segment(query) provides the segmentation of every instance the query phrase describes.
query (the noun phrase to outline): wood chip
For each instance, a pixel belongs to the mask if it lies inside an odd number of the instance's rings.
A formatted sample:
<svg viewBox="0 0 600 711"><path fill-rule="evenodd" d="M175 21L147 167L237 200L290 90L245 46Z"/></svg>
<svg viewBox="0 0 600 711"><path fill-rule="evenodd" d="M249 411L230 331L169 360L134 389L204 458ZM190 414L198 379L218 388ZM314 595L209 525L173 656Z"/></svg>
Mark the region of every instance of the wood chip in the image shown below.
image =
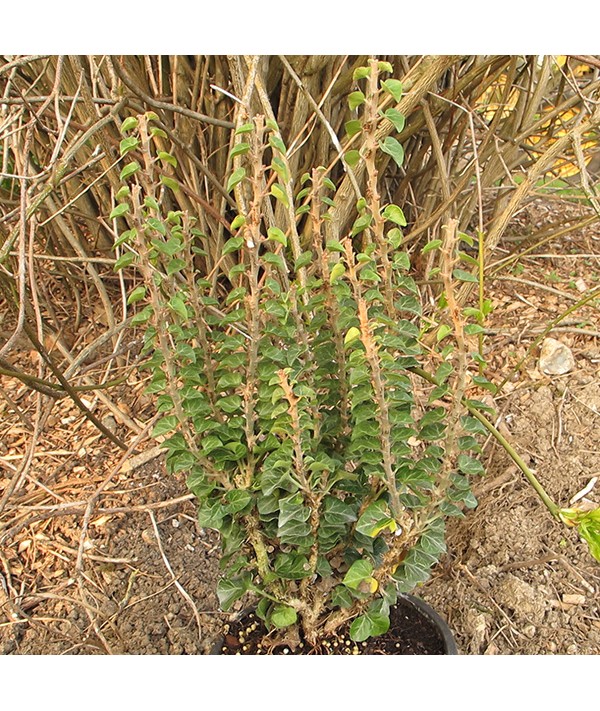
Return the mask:
<svg viewBox="0 0 600 711"><path fill-rule="evenodd" d="M582 605L586 603L586 598L584 595L576 594L563 594L562 599L563 603L567 605Z"/></svg>
<svg viewBox="0 0 600 711"><path fill-rule="evenodd" d="M160 445L158 445L148 450L146 450L137 455L132 457L125 462L121 468L121 473L125 473L132 471L155 458L166 452L165 448Z"/></svg>

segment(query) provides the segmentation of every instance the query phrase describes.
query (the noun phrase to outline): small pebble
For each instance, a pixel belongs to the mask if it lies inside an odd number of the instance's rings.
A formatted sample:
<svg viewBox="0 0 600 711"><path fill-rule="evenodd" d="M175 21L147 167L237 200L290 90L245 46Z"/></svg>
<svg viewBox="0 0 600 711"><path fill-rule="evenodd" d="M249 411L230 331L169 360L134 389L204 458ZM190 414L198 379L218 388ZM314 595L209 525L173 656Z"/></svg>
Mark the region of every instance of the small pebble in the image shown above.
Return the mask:
<svg viewBox="0 0 600 711"><path fill-rule="evenodd" d="M525 627L523 631L526 636L530 639L532 639L535 635L537 631L535 626L533 625L529 625Z"/></svg>
<svg viewBox="0 0 600 711"><path fill-rule="evenodd" d="M557 340L552 338L546 338L542 344L539 360L539 366L541 371L546 374L553 375L561 375L569 372L574 368L575 364L573 355L569 347Z"/></svg>

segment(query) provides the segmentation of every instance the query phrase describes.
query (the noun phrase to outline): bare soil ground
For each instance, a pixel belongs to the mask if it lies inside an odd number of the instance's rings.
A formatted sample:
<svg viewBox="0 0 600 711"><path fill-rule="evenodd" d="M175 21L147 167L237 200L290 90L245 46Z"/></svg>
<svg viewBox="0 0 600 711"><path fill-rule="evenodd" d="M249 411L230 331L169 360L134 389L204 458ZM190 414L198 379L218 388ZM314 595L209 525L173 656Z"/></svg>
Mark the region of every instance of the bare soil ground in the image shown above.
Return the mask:
<svg viewBox="0 0 600 711"><path fill-rule="evenodd" d="M41 402L15 380L0 379L5 393L20 410L20 418L4 397L0 403L0 650L4 655L95 654L207 654L225 616L219 611L214 590L218 576L219 540L214 533L199 528L184 477L166 477L160 455L137 466L121 465L121 453L86 421L67 398L57 402L32 448L31 420ZM478 508L450 522L447 555L419 594L436 607L453 628L462 655L591 655L600 653L600 567L574 533L553 519L505 452L491 440L485 446L487 473L475 486ZM600 471L600 351L596 300L567 318L550 334L571 348L576 365L567 375L545 376L537 366L538 347L509 381L496 401L499 425L536 473L552 498L563 506ZM497 383L512 372L547 323L600 283L600 226L595 225L543 245L486 284L495 306L486 341L491 378ZM140 427L152 417L152 402L142 394L142 377L110 393L122 415L89 398L92 409L123 438L132 442L131 421ZM528 234L574 221L586 213L583 208L559 206L546 197L534 202L516 218L497 258L504 258ZM141 436L137 449L150 452L154 443ZM16 355L31 369L32 356L24 350ZM600 486L588 495L598 503Z"/></svg>

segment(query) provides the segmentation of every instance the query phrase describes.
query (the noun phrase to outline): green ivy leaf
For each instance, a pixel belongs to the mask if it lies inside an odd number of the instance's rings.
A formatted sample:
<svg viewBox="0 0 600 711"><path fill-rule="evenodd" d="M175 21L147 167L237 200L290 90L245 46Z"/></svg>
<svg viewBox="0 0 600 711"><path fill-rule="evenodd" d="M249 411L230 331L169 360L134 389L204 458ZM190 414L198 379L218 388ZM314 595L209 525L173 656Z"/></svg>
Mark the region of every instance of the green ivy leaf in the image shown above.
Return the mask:
<svg viewBox="0 0 600 711"><path fill-rule="evenodd" d="M120 155L123 156L132 150L138 147L140 143L139 139L134 136L127 138L123 139L120 143Z"/></svg>
<svg viewBox="0 0 600 711"><path fill-rule="evenodd" d="M384 218L391 221L400 226L406 226L407 222L404 214L400 207L392 204L386 206L382 213Z"/></svg>
<svg viewBox="0 0 600 711"><path fill-rule="evenodd" d="M356 531L370 537L374 538L382 531L387 529L393 533L397 527L396 521L390 516L386 502L380 500L373 503L368 506L360 517L356 526Z"/></svg>
<svg viewBox="0 0 600 711"><path fill-rule="evenodd" d="M217 585L217 594L220 606L223 611L227 612L235 602L243 596L251 587L251 577L247 574L233 579L222 578Z"/></svg>
<svg viewBox="0 0 600 711"><path fill-rule="evenodd" d="M479 324L475 324L471 323L465 325L464 330L466 335L474 335L485 332L485 328Z"/></svg>
<svg viewBox="0 0 600 711"><path fill-rule="evenodd" d="M244 167L240 167L233 172L229 178L226 189L228 193L232 191L236 185L237 185L243 180L246 175L246 171Z"/></svg>
<svg viewBox="0 0 600 711"><path fill-rule="evenodd" d="M474 318L478 323L482 324L484 321L484 316L482 311L476 308L471 307L467 307L463 309L463 315L467 318Z"/></svg>
<svg viewBox="0 0 600 711"><path fill-rule="evenodd" d="M472 378L474 384L482 388L487 390L493 394L496 394L497 389L496 385L489 380L483 376L474 375Z"/></svg>
<svg viewBox="0 0 600 711"><path fill-rule="evenodd" d="M249 143L245 142L239 142L232 148L229 155L230 159L232 159L237 156L246 154L249 151L250 147Z"/></svg>
<svg viewBox="0 0 600 711"><path fill-rule="evenodd" d="M226 300L226 305L231 305L232 303L241 302L245 297L247 292L246 288L242 286L234 288L228 293Z"/></svg>
<svg viewBox="0 0 600 711"><path fill-rule="evenodd" d="M439 326L436 335L436 339L438 343L440 342L447 336L452 332L452 328L448 324L443 324Z"/></svg>
<svg viewBox="0 0 600 711"><path fill-rule="evenodd" d="M331 252L345 253L345 249L342 243L336 240L329 240L326 244L326 249Z"/></svg>
<svg viewBox="0 0 600 711"><path fill-rule="evenodd" d="M285 162L278 156L274 156L270 165L277 174L279 178L282 182L287 184L289 181L289 173L288 168Z"/></svg>
<svg viewBox="0 0 600 711"><path fill-rule="evenodd" d="M141 325L147 322L152 316L154 312L152 305L147 305L144 309L133 317L131 322L132 326Z"/></svg>
<svg viewBox="0 0 600 711"><path fill-rule="evenodd" d="M160 212L160 207L156 199L150 196L146 196L144 200L144 206L156 212Z"/></svg>
<svg viewBox="0 0 600 711"><path fill-rule="evenodd" d="M457 460L458 467L461 472L468 475L483 475L485 472L483 465L479 460L464 454L459 454Z"/></svg>
<svg viewBox="0 0 600 711"><path fill-rule="evenodd" d="M276 557L273 567L276 574L282 578L289 580L299 580L311 575L310 565L306 555L291 553L279 553Z"/></svg>
<svg viewBox="0 0 600 711"><path fill-rule="evenodd" d="M239 250L242 246L244 242L242 235L237 237L233 237L226 241L223 247L222 254L226 255Z"/></svg>
<svg viewBox="0 0 600 711"><path fill-rule="evenodd" d="M390 108L384 112L383 116L389 120L394 126L395 130L399 133L403 131L405 124L405 116L396 109L394 108Z"/></svg>
<svg viewBox="0 0 600 711"><path fill-rule="evenodd" d="M234 514L242 511L252 502L252 495L247 490L231 490L226 494L227 503L226 508L229 513Z"/></svg>
<svg viewBox="0 0 600 711"><path fill-rule="evenodd" d="M371 72L370 67L366 66L362 66L356 68L353 73L353 81L357 81L364 78L370 76Z"/></svg>
<svg viewBox="0 0 600 711"><path fill-rule="evenodd" d="M156 438L172 431L177 428L178 421L177 417L174 415L164 417L157 421L152 431L152 437Z"/></svg>
<svg viewBox="0 0 600 711"><path fill-rule="evenodd" d="M487 430L483 424L479 420L474 417L466 415L461 418L461 423L465 432L475 435L477 434L482 435L486 435L488 434Z"/></svg>
<svg viewBox="0 0 600 711"><path fill-rule="evenodd" d="M286 155L287 149L284 143L280 137L276 135L271 135L269 138L269 145L274 148L283 155Z"/></svg>
<svg viewBox="0 0 600 711"><path fill-rule="evenodd" d="M223 447L221 440L215 435L208 435L202 438L201 444L202 450L204 454L208 455L216 449Z"/></svg>
<svg viewBox="0 0 600 711"><path fill-rule="evenodd" d="M243 215L237 215L234 219L231 224L231 228L232 230L236 230L238 229L246 223L246 217Z"/></svg>
<svg viewBox="0 0 600 711"><path fill-rule="evenodd" d="M290 626L296 623L297 619L297 613L295 609L286 605L279 604L274 606L269 616L269 622L279 629Z"/></svg>
<svg viewBox="0 0 600 711"><path fill-rule="evenodd" d="M429 242L422 248L421 252L422 254L426 254L431 251L439 248L442 244L442 240L438 239L436 239Z"/></svg>
<svg viewBox="0 0 600 711"><path fill-rule="evenodd" d="M187 308L184 301L182 297L178 295L173 295L169 301L169 307L183 319L188 319L188 313Z"/></svg>
<svg viewBox="0 0 600 711"><path fill-rule="evenodd" d="M362 130L362 125L360 120L354 119L346 122L344 127L346 134L350 137L354 136Z"/></svg>
<svg viewBox="0 0 600 711"><path fill-rule="evenodd" d="M278 200L287 208L289 207L289 201L286 193L284 188L279 184L274 184L271 188L271 194Z"/></svg>
<svg viewBox="0 0 600 711"><path fill-rule="evenodd" d="M127 304L130 305L137 302L141 300L145 297L146 293L146 287L142 285L135 288L130 294L127 299Z"/></svg>
<svg viewBox="0 0 600 711"><path fill-rule="evenodd" d="M362 582L370 582L373 571L373 565L368 560L360 559L354 562L346 573L342 582L347 587L351 589L358 590Z"/></svg>
<svg viewBox="0 0 600 711"><path fill-rule="evenodd" d="M352 327L348 329L348 330L344 339L344 344L347 345L355 340L360 338L361 334L360 330L356 327Z"/></svg>
<svg viewBox="0 0 600 711"><path fill-rule="evenodd" d="M217 388L220 390L224 390L235 387L239 386L242 382L242 377L241 373L235 372L227 372L222 375L217 382Z"/></svg>
<svg viewBox="0 0 600 711"><path fill-rule="evenodd" d="M356 618L351 625L350 630L350 636L353 641L358 642L364 641L370 637L384 634L388 631L390 624L389 615L386 615L382 612L368 611L367 613Z"/></svg>
<svg viewBox="0 0 600 711"><path fill-rule="evenodd" d="M132 130L138 126L138 120L135 116L130 116L125 119L122 123L120 129L120 133L124 134Z"/></svg>
<svg viewBox="0 0 600 711"><path fill-rule="evenodd" d="M441 364L437 369L435 373L435 381L441 386L452 372L453 368L452 364L446 362Z"/></svg>
<svg viewBox="0 0 600 711"><path fill-rule="evenodd" d="M163 139L167 139L168 137L166 132L162 129L158 127L152 127L149 132L150 134L153 138L158 137L162 138Z"/></svg>
<svg viewBox="0 0 600 711"><path fill-rule="evenodd" d="M402 167L404 160L404 150L402 146L395 138L389 136L379 143L379 145L381 150L392 157L398 167Z"/></svg>
<svg viewBox="0 0 600 711"><path fill-rule="evenodd" d="M283 231L279 228L275 227L270 227L267 232L268 236L268 239L273 240L281 244L286 248L288 242L287 237Z"/></svg>
<svg viewBox="0 0 600 711"><path fill-rule="evenodd" d="M296 261L295 259L294 265L294 269L297 270L309 266L313 261L313 255L312 251L303 251L300 255Z"/></svg>
<svg viewBox="0 0 600 711"><path fill-rule="evenodd" d="M354 110L360 106L365 102L365 94L361 91L355 91L348 95L348 102L350 110Z"/></svg>
<svg viewBox="0 0 600 711"><path fill-rule="evenodd" d="M126 252L118 258L113 266L113 271L117 272L122 269L127 267L133 263L135 259L135 255L131 252Z"/></svg>
<svg viewBox="0 0 600 711"><path fill-rule="evenodd" d="M359 151L354 149L347 151L344 155L344 159L347 164L350 168L354 168L359 162L361 157Z"/></svg>
<svg viewBox="0 0 600 711"><path fill-rule="evenodd" d="M381 82L382 87L386 93L390 94L397 104L402 97L403 91L402 83L396 79L391 78Z"/></svg>
<svg viewBox="0 0 600 711"><path fill-rule="evenodd" d="M262 255L262 259L267 263L275 266L285 273L286 270L286 266L284 261L281 255L269 252Z"/></svg>
<svg viewBox="0 0 600 711"><path fill-rule="evenodd" d="M124 180L129 177L135 173L140 169L140 165L137 161L133 161L124 166L120 173L120 180Z"/></svg>
<svg viewBox="0 0 600 711"><path fill-rule="evenodd" d="M162 162L166 163L176 168L178 164L177 160L174 156L167 152L163 151L158 151L157 155L159 159Z"/></svg>
<svg viewBox="0 0 600 711"><path fill-rule="evenodd" d="M366 213L357 218L352 226L351 235L355 236L361 232L368 228L372 221L372 214Z"/></svg>
<svg viewBox="0 0 600 711"><path fill-rule="evenodd" d="M110 221L117 218L129 212L129 203L121 203L114 208L111 212L109 216Z"/></svg>
<svg viewBox="0 0 600 711"><path fill-rule="evenodd" d="M346 269L343 263L339 262L333 266L331 271L329 280L330 284L332 284L339 280L345 273Z"/></svg>
<svg viewBox="0 0 600 711"><path fill-rule="evenodd" d="M178 258L177 259L173 259L168 263L167 268L167 275L170 276L176 273L184 270L188 266L185 260Z"/></svg>
<svg viewBox="0 0 600 711"><path fill-rule="evenodd" d="M146 221L147 225L154 230L160 234L166 236L167 229L162 220L152 217L148 217Z"/></svg>
<svg viewBox="0 0 600 711"><path fill-rule="evenodd" d="M160 182L166 187L174 192L178 191L180 186L178 182L169 176L161 175L160 178Z"/></svg>
<svg viewBox="0 0 600 711"><path fill-rule="evenodd" d="M477 283L479 278L473 274L464 270L458 269L453 269L453 277L460 281L466 282Z"/></svg>
<svg viewBox="0 0 600 711"><path fill-rule="evenodd" d="M411 592L418 585L425 582L429 579L431 567L435 560L434 556L424 553L416 546L410 550L404 560L393 575L393 577L397 582L399 592ZM461 513L458 508L458 513Z"/></svg>
<svg viewBox="0 0 600 711"><path fill-rule="evenodd" d="M254 131L254 124L250 122L242 125L238 128L236 129L235 134L235 135L239 135Z"/></svg>
<svg viewBox="0 0 600 711"><path fill-rule="evenodd" d="M410 270L411 264L410 260L410 256L407 252L403 252L397 251L394 255L393 260L393 264L395 269L401 269L406 271ZM400 240L399 242L390 238L390 244L396 249L399 247L403 236L400 236ZM393 232L393 230L389 233Z"/></svg>

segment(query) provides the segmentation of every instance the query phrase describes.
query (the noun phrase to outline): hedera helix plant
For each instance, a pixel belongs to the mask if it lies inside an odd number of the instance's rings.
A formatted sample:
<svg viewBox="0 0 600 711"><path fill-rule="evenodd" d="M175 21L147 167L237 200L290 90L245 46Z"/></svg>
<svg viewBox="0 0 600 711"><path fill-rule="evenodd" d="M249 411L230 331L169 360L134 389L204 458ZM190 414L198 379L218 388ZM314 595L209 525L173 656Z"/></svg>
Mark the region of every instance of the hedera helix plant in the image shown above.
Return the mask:
<svg viewBox="0 0 600 711"><path fill-rule="evenodd" d="M145 353L160 416L152 433L163 440L170 472L186 471L188 486L198 499L200 525L219 531L222 543L222 575L216 592L225 611L249 591L259 599L257 612L268 628L292 644L300 635L313 647L346 623L355 642L387 632L390 608L399 596L425 581L445 548L445 519L475 505L468 478L483 472L476 435L487 430L464 407L469 381L469 339L480 327L466 325L452 293L456 230L451 222L442 240L442 285L436 318L424 318L401 229L406 223L401 207L380 202L376 159L382 152L401 165L402 145L392 136L379 145L375 133L380 121L391 121L399 131L405 120L389 101L398 102L402 89L398 81L379 77L390 65L374 61L354 74L364 87L348 97L358 117L347 125L348 135L363 138L359 155L347 153L346 170L364 161L366 194L357 201L355 221L349 234L338 236L332 226L334 184L322 166L300 177L292 175L280 131L272 117L239 112L228 190L233 191L239 210L212 274L201 269L210 239L196 228L193 216L164 210L165 193L178 187L167 173L175 158L158 148L164 136L151 113L124 121L121 154L140 158L125 163L113 218L127 218L129 225L116 242L121 254L115 268L135 263L145 281L129 295L129 303L144 302L133 321L145 329ZM425 331L433 332L432 346L421 345ZM427 371L431 386L413 373Z"/></svg>

